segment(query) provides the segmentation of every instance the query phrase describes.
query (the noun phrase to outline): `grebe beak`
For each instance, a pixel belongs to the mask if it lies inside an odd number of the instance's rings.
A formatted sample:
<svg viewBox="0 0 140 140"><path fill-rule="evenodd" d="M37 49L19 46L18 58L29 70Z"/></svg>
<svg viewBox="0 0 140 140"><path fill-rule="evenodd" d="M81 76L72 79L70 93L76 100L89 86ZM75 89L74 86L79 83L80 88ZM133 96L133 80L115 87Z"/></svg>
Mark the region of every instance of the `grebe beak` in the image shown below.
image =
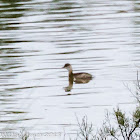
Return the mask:
<svg viewBox="0 0 140 140"><path fill-rule="evenodd" d="M61 68L66 68L64 66Z"/></svg>

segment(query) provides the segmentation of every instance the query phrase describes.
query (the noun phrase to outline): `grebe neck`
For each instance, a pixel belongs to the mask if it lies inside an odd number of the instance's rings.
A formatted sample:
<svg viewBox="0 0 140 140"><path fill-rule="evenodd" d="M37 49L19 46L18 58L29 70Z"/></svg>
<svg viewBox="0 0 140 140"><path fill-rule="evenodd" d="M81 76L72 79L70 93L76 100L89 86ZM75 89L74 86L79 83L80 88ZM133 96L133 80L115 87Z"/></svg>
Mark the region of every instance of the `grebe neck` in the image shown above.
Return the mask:
<svg viewBox="0 0 140 140"><path fill-rule="evenodd" d="M73 71L71 70L73 69L69 70L69 77L72 76L73 76Z"/></svg>
<svg viewBox="0 0 140 140"><path fill-rule="evenodd" d="M73 83L73 77L74 79L72 70L70 71L69 72L69 82L72 81Z"/></svg>

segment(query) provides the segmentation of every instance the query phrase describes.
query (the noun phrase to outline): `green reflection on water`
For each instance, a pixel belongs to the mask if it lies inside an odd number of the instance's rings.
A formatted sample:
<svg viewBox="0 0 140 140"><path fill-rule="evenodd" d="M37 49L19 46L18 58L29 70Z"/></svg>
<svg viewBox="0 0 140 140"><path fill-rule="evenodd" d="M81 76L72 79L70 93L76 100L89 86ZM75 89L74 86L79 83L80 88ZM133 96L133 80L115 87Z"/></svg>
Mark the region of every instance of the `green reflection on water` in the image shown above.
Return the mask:
<svg viewBox="0 0 140 140"><path fill-rule="evenodd" d="M24 42L22 41L26 42L26 40L21 41L17 39L17 37L15 31L20 29L19 25L21 24L19 20L20 17L22 17L27 9L26 8L22 8L23 4L20 4L18 0L1 0L0 3L1 4L0 7L0 27L1 33L0 42L0 46L4 46L12 43Z"/></svg>

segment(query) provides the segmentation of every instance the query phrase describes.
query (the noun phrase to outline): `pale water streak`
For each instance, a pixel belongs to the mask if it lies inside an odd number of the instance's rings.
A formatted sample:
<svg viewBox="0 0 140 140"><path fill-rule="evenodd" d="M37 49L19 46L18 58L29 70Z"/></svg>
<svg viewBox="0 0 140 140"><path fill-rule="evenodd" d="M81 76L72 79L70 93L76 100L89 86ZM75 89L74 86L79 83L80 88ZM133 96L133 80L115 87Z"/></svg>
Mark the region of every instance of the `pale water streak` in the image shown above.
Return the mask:
<svg viewBox="0 0 140 140"><path fill-rule="evenodd" d="M99 126L104 118L105 109L111 110L118 105L125 110L130 112L135 106L135 101L132 95L124 85L128 83L130 88L134 89L133 82L136 78L136 71L139 70L140 62L140 14L140 1L126 0L114 1L116 0L86 0L88 1L79 0L75 1L71 0L26 0L21 2L13 0L0 0L0 28L1 32L0 37L0 93L0 130L19 130L22 128L35 132L44 132L48 131L57 132L63 132L63 128L67 132L75 132L76 119L75 114L80 117L86 115L93 123L95 127ZM69 85L67 71L60 68L66 63L71 63L75 72L87 72L92 74L95 78L86 84L73 84L73 89L69 92L65 92L65 88Z"/></svg>

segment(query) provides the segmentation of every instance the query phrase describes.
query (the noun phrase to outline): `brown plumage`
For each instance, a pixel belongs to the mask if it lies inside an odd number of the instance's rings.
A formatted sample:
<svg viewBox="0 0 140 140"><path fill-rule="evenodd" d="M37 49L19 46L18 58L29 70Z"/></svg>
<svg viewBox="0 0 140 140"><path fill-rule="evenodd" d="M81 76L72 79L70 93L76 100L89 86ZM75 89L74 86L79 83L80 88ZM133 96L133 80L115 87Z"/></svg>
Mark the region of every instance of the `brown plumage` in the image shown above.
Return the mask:
<svg viewBox="0 0 140 140"><path fill-rule="evenodd" d="M88 79L88 81L92 79L92 75L88 73L82 72L84 73L73 73L72 66L68 63L66 64L65 64L63 68L66 68L69 72L69 78L74 80L75 81L82 81L80 80L84 79L82 80L87 79L86 82Z"/></svg>

